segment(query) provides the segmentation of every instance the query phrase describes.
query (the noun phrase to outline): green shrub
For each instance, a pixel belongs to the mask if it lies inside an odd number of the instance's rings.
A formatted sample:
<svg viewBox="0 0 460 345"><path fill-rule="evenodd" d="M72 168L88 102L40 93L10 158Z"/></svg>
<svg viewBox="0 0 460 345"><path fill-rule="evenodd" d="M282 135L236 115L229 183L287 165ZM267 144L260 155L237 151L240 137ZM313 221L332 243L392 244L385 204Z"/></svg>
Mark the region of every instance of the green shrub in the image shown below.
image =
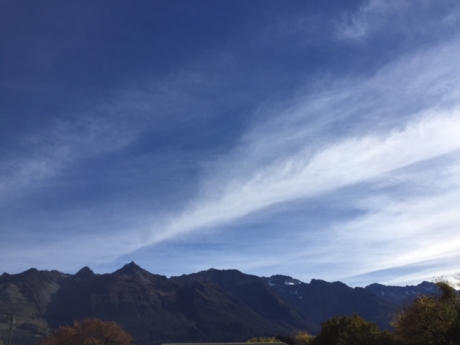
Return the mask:
<svg viewBox="0 0 460 345"><path fill-rule="evenodd" d="M326 321L322 325L320 333L316 336L312 342L312 345L388 345L395 344L392 335L388 333L381 333L378 327L375 323L369 322L355 314L351 316L335 317Z"/></svg>

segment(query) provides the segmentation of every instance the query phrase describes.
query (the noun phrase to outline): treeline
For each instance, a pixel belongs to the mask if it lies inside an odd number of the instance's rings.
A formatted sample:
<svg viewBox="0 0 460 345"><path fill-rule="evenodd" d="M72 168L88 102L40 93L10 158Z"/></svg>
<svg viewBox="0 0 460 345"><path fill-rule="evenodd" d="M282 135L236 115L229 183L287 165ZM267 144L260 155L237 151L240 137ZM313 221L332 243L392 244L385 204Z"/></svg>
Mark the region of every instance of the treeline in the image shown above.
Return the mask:
<svg viewBox="0 0 460 345"><path fill-rule="evenodd" d="M278 336L271 338L253 338L249 342L284 342L290 345L460 345L460 300L456 290L446 282L438 282L437 285L441 293L435 296L420 296L396 315L392 323L393 331L381 331L375 323L369 322L357 315L339 317L335 317L324 322L318 335L313 336L305 332L298 333L292 336Z"/></svg>

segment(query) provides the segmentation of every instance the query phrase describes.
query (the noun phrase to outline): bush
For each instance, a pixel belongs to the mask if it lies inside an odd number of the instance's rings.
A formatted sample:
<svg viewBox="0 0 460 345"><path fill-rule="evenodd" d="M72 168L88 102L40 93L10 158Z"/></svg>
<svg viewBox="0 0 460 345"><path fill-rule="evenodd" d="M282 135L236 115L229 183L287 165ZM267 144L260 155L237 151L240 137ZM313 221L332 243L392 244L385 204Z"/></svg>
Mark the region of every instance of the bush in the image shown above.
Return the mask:
<svg viewBox="0 0 460 345"><path fill-rule="evenodd" d="M131 345L133 341L132 337L118 326L115 322L103 321L95 319L86 319L79 322L75 322L73 327L67 326L60 327L53 333L41 341L40 345L122 345Z"/></svg>
<svg viewBox="0 0 460 345"><path fill-rule="evenodd" d="M397 316L393 322L396 338L406 345L445 345L460 344L460 301L455 290L447 282L438 282L437 285L441 291L441 296L420 296Z"/></svg>
<svg viewBox="0 0 460 345"><path fill-rule="evenodd" d="M349 316L339 317L335 317L323 323L319 334L314 339L312 343L314 345L389 345L394 343L393 337L388 333L381 333L378 327L375 323L369 322L355 314L350 317Z"/></svg>
<svg viewBox="0 0 460 345"><path fill-rule="evenodd" d="M308 345L312 344L312 342L314 338L315 337L306 332L298 332L294 337L294 345Z"/></svg>

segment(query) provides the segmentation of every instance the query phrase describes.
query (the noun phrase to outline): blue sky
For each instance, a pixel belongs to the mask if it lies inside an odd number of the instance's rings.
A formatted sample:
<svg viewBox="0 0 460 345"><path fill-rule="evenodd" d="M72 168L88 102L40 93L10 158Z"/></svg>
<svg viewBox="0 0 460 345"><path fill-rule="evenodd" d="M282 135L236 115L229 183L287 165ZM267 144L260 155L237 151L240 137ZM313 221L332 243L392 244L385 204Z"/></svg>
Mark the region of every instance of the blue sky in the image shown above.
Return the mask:
<svg viewBox="0 0 460 345"><path fill-rule="evenodd" d="M455 0L370 1L261 1L167 0L161 1L0 2L0 271L16 273L32 267L73 272L87 265L97 272L111 272L132 260L151 272L171 276L212 268L232 268L258 275L286 274L307 282L311 279L340 280L357 287L375 282L398 285L415 283L460 271L460 4Z"/></svg>

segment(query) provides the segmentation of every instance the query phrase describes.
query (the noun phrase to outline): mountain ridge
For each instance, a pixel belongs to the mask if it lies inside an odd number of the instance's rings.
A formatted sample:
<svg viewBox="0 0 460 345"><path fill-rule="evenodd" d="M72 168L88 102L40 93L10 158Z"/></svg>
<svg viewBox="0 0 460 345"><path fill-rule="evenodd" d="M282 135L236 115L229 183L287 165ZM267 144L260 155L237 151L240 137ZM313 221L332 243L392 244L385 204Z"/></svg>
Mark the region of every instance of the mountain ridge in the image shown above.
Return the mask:
<svg viewBox="0 0 460 345"><path fill-rule="evenodd" d="M15 311L15 342L19 345L33 343L59 326L72 324L74 320L91 317L115 321L133 335L136 344L158 344L168 342L208 342L245 341L255 336L287 335L299 330L305 330L314 334L319 330L320 323L333 316L348 315L355 312L383 328L387 328L396 307L420 294L435 293L435 283L424 282L416 286L398 287L372 284L364 288L352 288L341 282L328 282L314 278L308 283L283 275L261 277L244 273L234 269L226 270L211 269L190 274L170 277L154 274L132 262L111 273L97 274L85 266L74 275L55 271L41 271L33 268L17 274L4 273L0 277L0 315ZM0 319L0 337L5 338L8 324L5 319Z"/></svg>

